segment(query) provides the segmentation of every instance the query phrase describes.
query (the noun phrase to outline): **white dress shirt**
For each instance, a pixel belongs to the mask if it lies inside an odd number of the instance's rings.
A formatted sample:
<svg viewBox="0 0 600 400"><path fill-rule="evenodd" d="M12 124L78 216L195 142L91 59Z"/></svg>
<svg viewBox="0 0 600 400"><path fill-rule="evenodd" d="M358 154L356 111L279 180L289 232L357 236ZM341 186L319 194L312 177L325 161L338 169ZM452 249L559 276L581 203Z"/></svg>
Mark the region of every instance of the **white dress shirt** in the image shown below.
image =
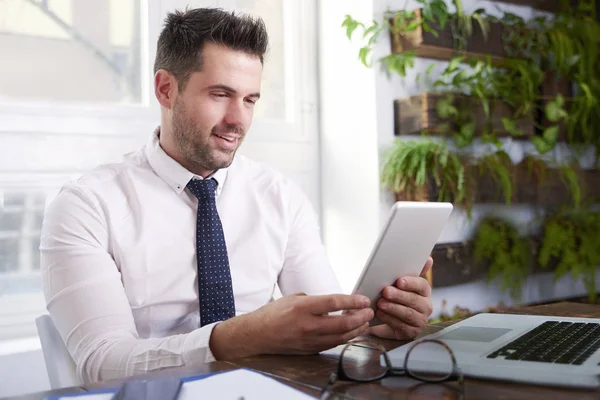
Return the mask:
<svg viewBox="0 0 600 400"><path fill-rule="evenodd" d="M209 348L210 335L216 323L200 327L195 235L196 229L197 199L185 188L190 179L200 179L167 155L159 145L157 131L146 146L115 164L101 166L76 181L66 184L50 205L44 219L40 246L44 292L48 309L77 366L77 376L85 383L122 377L159 369L214 361ZM326 257L313 207L298 187L288 179L265 165L237 155L229 168L217 171L213 176L217 181L216 200L227 246L237 315L251 312L271 301L277 283L283 295L299 292L310 294L342 293L341 289Z"/></svg>

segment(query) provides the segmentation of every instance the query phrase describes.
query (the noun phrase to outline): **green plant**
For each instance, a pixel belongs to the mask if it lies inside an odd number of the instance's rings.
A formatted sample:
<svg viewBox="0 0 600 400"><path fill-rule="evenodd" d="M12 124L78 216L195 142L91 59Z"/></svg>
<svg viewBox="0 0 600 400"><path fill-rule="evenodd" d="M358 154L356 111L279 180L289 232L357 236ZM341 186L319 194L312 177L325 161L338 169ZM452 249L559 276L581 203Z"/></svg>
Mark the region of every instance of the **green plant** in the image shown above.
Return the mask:
<svg viewBox="0 0 600 400"><path fill-rule="evenodd" d="M437 318L433 318L429 320L429 324L436 324L451 321L460 320L476 315L467 308L462 308L457 305L454 308L451 314L446 310L447 302L444 298L442 301L442 310L440 314Z"/></svg>
<svg viewBox="0 0 600 400"><path fill-rule="evenodd" d="M552 18L541 16L527 21L513 14L505 13L500 20L505 25L504 36L505 52L512 57L519 57L524 62L544 71L554 79L561 79L575 84L576 90L573 98L564 98L560 93L552 94L548 97L540 96L537 102L541 112L550 123L546 126L538 126L542 135L532 140L538 150L543 153L553 148L558 138L561 124L566 125L569 142L573 144L593 145L600 150L600 139L596 128L600 123L600 25L595 17L595 3L591 0L580 0L576 7L563 7L561 12Z"/></svg>
<svg viewBox="0 0 600 400"><path fill-rule="evenodd" d="M438 317L429 320L429 324L436 324L445 322L465 319L479 313L479 311L475 312L472 311L467 308L463 308L457 305L453 308L453 312L451 314L446 310L447 302L444 298L442 301L442 310ZM485 307L481 312L486 313L504 313L509 309L502 301L498 305L494 305Z"/></svg>
<svg viewBox="0 0 600 400"><path fill-rule="evenodd" d="M581 210L561 211L547 218L544 228L542 245L538 257L539 264L544 268L555 267L555 281L570 272L573 279L582 279L588 294L589 302L595 302L597 297L596 276L596 270L600 263L600 216L600 212L587 210Z"/></svg>
<svg viewBox="0 0 600 400"><path fill-rule="evenodd" d="M565 190L570 193L573 204L574 209L578 209L582 203L582 183L577 169L567 164L559 167L559 175L561 180L565 186Z"/></svg>
<svg viewBox="0 0 600 400"><path fill-rule="evenodd" d="M453 0L453 3L456 8L456 12L452 19L451 27L456 48L460 50L466 49L468 40L472 36L473 28L473 21L477 22L479 25L485 40L487 40L490 28L489 22L486 18L484 9L478 9L469 14L464 11L462 0Z"/></svg>
<svg viewBox="0 0 600 400"><path fill-rule="evenodd" d="M516 138L524 135L517 125L518 120L531 112L531 107L526 107L523 98L522 91L526 88L533 92L533 84L528 85L521 79L503 74L493 67L490 56L483 59L472 58L468 60L463 55L453 58L437 80L433 84L434 90L447 94L443 102L438 105L438 116L451 118L452 125L440 127L453 136L457 146L464 147L471 144L476 133L480 135L485 142L490 142L500 146L493 120L498 104L503 98L502 94L514 92L520 101L503 101L512 109L512 115L506 116L501 119L505 131ZM453 93L460 93L473 98L476 102L470 101L457 104L454 100ZM476 132L476 128L474 121L479 110L476 106L480 106L483 113L481 132ZM470 69L460 68L466 61Z"/></svg>
<svg viewBox="0 0 600 400"><path fill-rule="evenodd" d="M453 138L456 145L460 148L465 147L471 144L475 135L476 125L474 117L472 112L464 106L465 102L463 102L463 107L456 99L456 95L452 93L448 93L437 101L436 108L436 114L441 118L450 120L450 122L439 124L437 128L440 132Z"/></svg>
<svg viewBox="0 0 600 400"><path fill-rule="evenodd" d="M373 65L369 57L372 53L373 47L383 33L389 33L401 37L406 36L420 29L439 37L439 30L443 30L449 23L453 33L454 43L457 50L464 49L468 40L473 31L473 20L477 23L486 39L489 32L489 26L483 9L476 10L472 13L465 13L461 0L451 0L456 9L455 13L450 12L444 0L416 0L421 6L421 18L419 18L414 10L385 11L381 20L373 20L367 25L347 15L341 25L346 31L347 38L351 39L354 32L358 29L362 30L362 40L366 42L359 50L358 57L365 66L369 67ZM399 53L392 53L378 59L384 69L391 73L396 73L401 76L406 76L406 71L414 66L416 51L407 51Z"/></svg>
<svg viewBox="0 0 600 400"><path fill-rule="evenodd" d="M516 228L506 221L498 218L488 217L479 223L474 237L473 248L473 255L475 260L479 265L488 267L488 283L499 276L501 289L509 292L512 298L520 300L522 286L529 272L531 247L529 241L520 236Z"/></svg>
<svg viewBox="0 0 600 400"><path fill-rule="evenodd" d="M450 150L445 142L428 139L418 140L403 140L397 139L392 146L386 153L381 174L383 184L390 190L397 193L406 192L413 194L422 188L427 187L432 179L438 192L438 201L451 201L463 205L470 212L472 204L472 183L465 167L467 161L457 153Z"/></svg>
<svg viewBox="0 0 600 400"><path fill-rule="evenodd" d="M501 188L503 197L506 204L510 204L512 201L514 191L513 166L512 161L507 153L503 151L497 151L481 157L477 160L478 174L481 177L486 176L491 178Z"/></svg>

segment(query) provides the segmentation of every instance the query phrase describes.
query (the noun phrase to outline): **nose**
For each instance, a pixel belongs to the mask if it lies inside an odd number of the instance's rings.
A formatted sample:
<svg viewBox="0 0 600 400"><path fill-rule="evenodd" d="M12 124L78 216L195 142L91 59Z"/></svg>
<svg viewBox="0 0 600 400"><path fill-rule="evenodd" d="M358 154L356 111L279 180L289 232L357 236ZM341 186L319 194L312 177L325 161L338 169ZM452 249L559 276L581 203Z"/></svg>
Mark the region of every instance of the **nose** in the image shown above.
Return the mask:
<svg viewBox="0 0 600 400"><path fill-rule="evenodd" d="M247 121L248 115L250 110L245 107L243 99L238 100L236 98L234 101L230 101L227 108L224 120L227 124L241 127L245 127L247 125Z"/></svg>

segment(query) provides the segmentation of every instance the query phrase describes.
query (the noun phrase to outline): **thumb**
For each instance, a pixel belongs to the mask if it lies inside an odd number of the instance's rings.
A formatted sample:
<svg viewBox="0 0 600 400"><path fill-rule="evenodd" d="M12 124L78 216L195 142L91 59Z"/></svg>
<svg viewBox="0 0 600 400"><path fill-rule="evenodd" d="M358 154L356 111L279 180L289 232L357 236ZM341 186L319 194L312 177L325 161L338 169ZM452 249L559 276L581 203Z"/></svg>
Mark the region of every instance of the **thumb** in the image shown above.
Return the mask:
<svg viewBox="0 0 600 400"><path fill-rule="evenodd" d="M433 258L430 256L429 256L419 276L425 278L428 272L432 269L433 263Z"/></svg>

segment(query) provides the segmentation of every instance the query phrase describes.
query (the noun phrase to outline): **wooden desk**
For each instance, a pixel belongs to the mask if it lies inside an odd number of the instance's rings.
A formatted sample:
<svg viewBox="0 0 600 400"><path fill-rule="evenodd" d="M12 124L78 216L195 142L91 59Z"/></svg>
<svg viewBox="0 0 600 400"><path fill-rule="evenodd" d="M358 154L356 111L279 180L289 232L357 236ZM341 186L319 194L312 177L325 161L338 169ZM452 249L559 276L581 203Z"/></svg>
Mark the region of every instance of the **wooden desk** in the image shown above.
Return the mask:
<svg viewBox="0 0 600 400"><path fill-rule="evenodd" d="M180 377L236 369L242 367L262 372L318 398L321 390L326 384L329 374L336 369L340 346L326 355L300 356L257 356L240 359L230 362L218 362L186 368L167 370L149 374L149 376L176 376ZM337 382L334 388L336 392L350 399L449 399L458 398L457 384L453 383L443 384L421 384L409 378L399 378L395 377L368 384L359 384L348 382ZM466 379L465 384L465 399L534 399L541 398L591 400L600 398L600 392L594 391L573 390L500 382ZM600 306L565 302L549 305L530 307L518 307L509 312L517 314L533 314L555 316L566 316L600 318ZM65 390L37 393L11 399L15 400L42 400L46 395L64 393L71 391L84 391L83 387ZM106 387L116 387L121 382L105 382L100 384L91 385L85 388L90 390ZM376 340L389 349L400 346L406 342L386 340ZM450 324L440 324L426 328L423 335L437 331ZM357 353L356 357L365 356Z"/></svg>

